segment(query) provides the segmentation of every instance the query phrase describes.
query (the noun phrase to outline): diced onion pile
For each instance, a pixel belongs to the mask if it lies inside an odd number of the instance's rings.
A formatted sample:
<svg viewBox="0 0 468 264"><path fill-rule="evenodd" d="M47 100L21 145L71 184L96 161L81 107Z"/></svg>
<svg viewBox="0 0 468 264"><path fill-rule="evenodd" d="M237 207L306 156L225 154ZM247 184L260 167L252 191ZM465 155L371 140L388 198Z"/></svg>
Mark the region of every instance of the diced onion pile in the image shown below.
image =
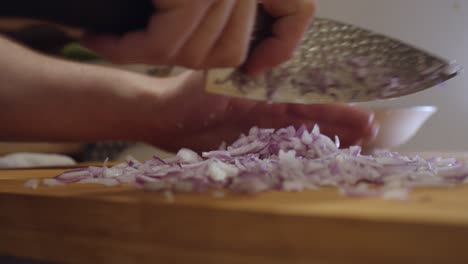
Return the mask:
<svg viewBox="0 0 468 264"><path fill-rule="evenodd" d="M60 185L72 183L87 183L111 186L130 184L151 191L159 191L167 193L178 192L195 192L214 191L216 197L223 197L223 190L243 193L255 193L272 190L283 191L302 191L308 189L316 189L323 186L337 186L341 193L350 196L375 196L392 199L405 199L412 188L424 186L453 186L457 184L468 183L468 165L453 158L438 158L424 159L420 157L407 157L394 152L382 151L372 155L362 155L360 146L355 146L340 150L338 137L333 141L328 137L321 134L317 126L310 132L303 126L296 130L293 126L279 130L252 128L248 135L243 135L230 146L204 153L200 156L190 149L181 149L175 157L165 160L155 157L142 163L134 159L130 158L125 162L115 166L92 167L69 170L52 179L44 179L43 185ZM38 187L30 182L25 185Z"/></svg>

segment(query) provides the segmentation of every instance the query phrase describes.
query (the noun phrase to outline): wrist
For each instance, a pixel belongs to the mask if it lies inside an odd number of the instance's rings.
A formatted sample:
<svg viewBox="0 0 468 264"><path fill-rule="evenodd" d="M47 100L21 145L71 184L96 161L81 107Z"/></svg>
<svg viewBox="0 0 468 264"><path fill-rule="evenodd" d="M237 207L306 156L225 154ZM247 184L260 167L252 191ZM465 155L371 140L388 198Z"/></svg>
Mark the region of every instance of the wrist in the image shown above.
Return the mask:
<svg viewBox="0 0 468 264"><path fill-rule="evenodd" d="M73 63L41 56L25 50L18 49L20 56L25 57L24 61L17 60L3 72L0 77L4 85L0 85L0 96L3 102L0 120L9 125L0 132L0 139L27 141L87 141L110 140L139 140L146 132L141 115L147 115L147 109L150 101L154 101L157 95L141 86L135 74L109 69L102 67Z"/></svg>

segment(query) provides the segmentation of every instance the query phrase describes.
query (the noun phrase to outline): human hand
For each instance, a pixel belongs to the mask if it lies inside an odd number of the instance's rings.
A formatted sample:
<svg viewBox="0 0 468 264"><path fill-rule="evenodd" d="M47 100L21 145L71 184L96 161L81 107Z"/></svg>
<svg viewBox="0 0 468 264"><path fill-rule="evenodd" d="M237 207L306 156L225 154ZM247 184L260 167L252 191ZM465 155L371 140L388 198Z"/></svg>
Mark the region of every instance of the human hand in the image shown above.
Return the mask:
<svg viewBox="0 0 468 264"><path fill-rule="evenodd" d="M37 54L14 43L0 38L0 50L5 51L0 64L0 78L6 85L0 85L0 103L3 107L0 113L0 122L10 125L0 131L0 140L59 142L71 141L84 142L109 140L130 141L144 141L169 150L177 150L182 147L192 148L199 151L217 148L222 141L230 142L254 126L270 128L279 128L291 125L298 126L305 124L310 127L316 123L321 126L322 132L330 136L339 135L344 145L352 144L371 136L370 113L356 108L338 105L308 105L274 104L228 97L206 93L204 76L202 72L188 72L176 77L161 79L109 68L69 62Z"/></svg>
<svg viewBox="0 0 468 264"><path fill-rule="evenodd" d="M148 26L144 31L136 32L131 32L120 37L110 36L89 36L85 38L83 44L113 62L118 63L139 63L155 65L178 66L194 69L206 69L220 67L237 67L245 63L248 73L258 74L283 62L290 58L312 20L315 10L315 0L262 0L263 8L276 20L272 26L273 35L259 44L248 59L247 56L257 10L258 0L197 0L193 1L181 0L152 0L157 11L150 19Z"/></svg>
<svg viewBox="0 0 468 264"><path fill-rule="evenodd" d="M237 138L242 133L247 133L251 127L256 126L263 128L281 128L291 125L298 127L305 123L310 130L313 125L318 124L323 134L333 137L338 134L343 146L358 144L364 140L371 139L377 131L373 131L372 122L373 115L366 110L345 105L309 105L287 104L269 104L265 102L252 101L222 96L206 93L204 89L204 75L199 72L188 72L172 79L170 87L164 91L158 110L158 118L152 128L154 132L148 141L157 146L171 151L175 151L182 147L186 147L199 151L203 151L216 148L224 141L229 143ZM151 87L152 79L147 79L146 86Z"/></svg>

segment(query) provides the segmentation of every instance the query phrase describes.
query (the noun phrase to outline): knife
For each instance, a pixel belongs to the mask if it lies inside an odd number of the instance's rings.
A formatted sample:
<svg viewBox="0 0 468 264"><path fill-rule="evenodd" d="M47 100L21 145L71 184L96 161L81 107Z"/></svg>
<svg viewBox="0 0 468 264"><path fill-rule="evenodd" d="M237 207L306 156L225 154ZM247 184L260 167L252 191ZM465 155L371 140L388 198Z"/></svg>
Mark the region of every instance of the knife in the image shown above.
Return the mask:
<svg viewBox="0 0 468 264"><path fill-rule="evenodd" d="M357 26L326 18L316 18L306 33L301 44L290 60L258 76L253 77L245 74L242 69L214 69L209 71L207 75L207 91L214 93L257 100L265 100L273 102L303 103L307 104L320 103L354 103L395 98L419 92L441 84L459 74L463 68L455 62L447 60L398 40ZM265 38L266 26L261 27L261 23L266 22L265 18L257 18L257 25ZM260 17L266 15L259 13Z"/></svg>
<svg viewBox="0 0 468 264"><path fill-rule="evenodd" d="M358 102L395 98L419 92L438 85L456 76L463 69L454 63L396 39L349 24L325 18L317 18L308 30L300 46L289 61L258 76L245 75L243 67L235 69L212 69L207 72L206 91L223 95L275 102L304 103L311 104L315 103ZM0 11L0 17L22 17L39 19L79 28L90 32L120 35L130 31L144 29L151 15L156 11L150 0L77 0L73 1L53 0L18 0L3 2ZM250 50L251 52L260 41L270 36L273 19L262 9L260 4Z"/></svg>

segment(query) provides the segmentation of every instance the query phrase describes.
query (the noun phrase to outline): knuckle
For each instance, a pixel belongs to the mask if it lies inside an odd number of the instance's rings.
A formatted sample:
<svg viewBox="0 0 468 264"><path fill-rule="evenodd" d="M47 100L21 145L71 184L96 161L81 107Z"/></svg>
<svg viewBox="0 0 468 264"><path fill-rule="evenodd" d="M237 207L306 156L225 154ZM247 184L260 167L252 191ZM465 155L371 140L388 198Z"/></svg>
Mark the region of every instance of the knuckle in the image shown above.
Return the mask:
<svg viewBox="0 0 468 264"><path fill-rule="evenodd" d="M127 61L126 58L122 52L119 52L115 53L97 53L105 59L111 62L111 63L118 64L122 64L126 62Z"/></svg>
<svg viewBox="0 0 468 264"><path fill-rule="evenodd" d="M179 56L182 66L186 67L191 69L198 70L202 69L204 65L205 55L204 57L201 53L194 50L191 50L182 52Z"/></svg>
<svg viewBox="0 0 468 264"><path fill-rule="evenodd" d="M219 67L237 67L242 65L245 61L247 57L247 50L241 47L231 47L231 48L221 51L218 59L217 62L219 65Z"/></svg>
<svg viewBox="0 0 468 264"><path fill-rule="evenodd" d="M290 50L292 51L285 52L279 55L278 58L279 58L278 62L280 63L290 60L293 56L295 47L294 47Z"/></svg>
<svg viewBox="0 0 468 264"><path fill-rule="evenodd" d="M184 67L195 70L200 70L204 69L204 64L198 61L189 60L185 60L180 63L180 65Z"/></svg>
<svg viewBox="0 0 468 264"><path fill-rule="evenodd" d="M145 50L149 57L149 59L151 59L153 63L163 64L172 63L173 60L177 54L177 49L175 45L174 45L172 41L163 41L155 39L151 39L148 44L148 45L145 46Z"/></svg>
<svg viewBox="0 0 468 264"><path fill-rule="evenodd" d="M285 62L290 60L293 56L294 51L290 50L292 51L287 50L289 51L284 51L276 53L275 55L265 59L266 62L272 67L278 66L279 65Z"/></svg>
<svg viewBox="0 0 468 264"><path fill-rule="evenodd" d="M151 49L150 54L151 60L156 63L171 63L173 59L173 52L170 48L166 46L167 47L160 47Z"/></svg>
<svg viewBox="0 0 468 264"><path fill-rule="evenodd" d="M317 4L315 0L303 0L302 3L301 10L311 16L315 15Z"/></svg>

